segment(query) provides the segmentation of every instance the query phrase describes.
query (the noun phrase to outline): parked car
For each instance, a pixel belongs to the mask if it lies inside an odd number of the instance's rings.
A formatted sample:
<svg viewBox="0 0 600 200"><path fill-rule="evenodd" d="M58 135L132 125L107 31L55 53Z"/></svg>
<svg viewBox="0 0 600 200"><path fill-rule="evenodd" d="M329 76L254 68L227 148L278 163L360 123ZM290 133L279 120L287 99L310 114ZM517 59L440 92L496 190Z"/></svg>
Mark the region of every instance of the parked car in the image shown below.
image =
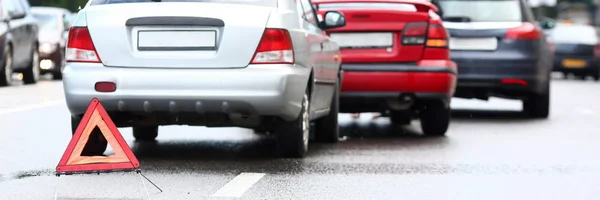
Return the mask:
<svg viewBox="0 0 600 200"><path fill-rule="evenodd" d="M30 6L27 0L4 0L1 5L3 13L7 13L0 16L3 18L1 25L0 32L0 48L2 59L0 66L0 86L7 86L13 84L13 73L22 73L22 79L25 84L35 84L39 79L40 75L38 46L38 27L35 19L30 11Z"/></svg>
<svg viewBox="0 0 600 200"><path fill-rule="evenodd" d="M440 0L440 4L444 11L444 26L448 29L451 36L450 40L451 58L458 64L458 79L456 97L465 98L473 98L486 100L490 97L498 97L523 100L523 111L529 116L535 118L547 118L550 110L550 86L552 62L552 53L540 26L536 22L527 1L523 0Z"/></svg>
<svg viewBox="0 0 600 200"><path fill-rule="evenodd" d="M565 78L570 74L573 74L580 79L584 79L588 76L591 76L594 80L599 81L600 79L600 42L597 29L594 27L589 25L569 24L564 24L558 23L548 34L549 41L553 44L555 51L553 71L562 72Z"/></svg>
<svg viewBox="0 0 600 200"><path fill-rule="evenodd" d="M340 99L340 113L378 112L389 115L393 124L402 125L409 124L413 118L419 117L424 135L441 136L446 134L450 121L450 102L455 90L456 76L456 64L449 59L448 34L442 23L441 18L434 12L438 9L427 1L393 0L375 0L366 2L361 0L313 0L320 14L336 10L347 16L347 26L328 30L330 37L340 46L343 60L343 75L342 93Z"/></svg>
<svg viewBox="0 0 600 200"><path fill-rule="evenodd" d="M155 140L160 125L191 125L227 127L231 126L251 128L259 132L273 132L277 137L278 151L287 157L304 157L307 151L311 121L315 123L316 141L333 142L338 141L338 104L340 68L339 49L321 30L345 26L345 18L341 13L332 11L325 14L328 23L318 23L309 0L212 1L208 3L203 0L172 0L155 3L151 0L131 2L120 2L96 0L81 10L70 31L66 54L67 64L63 72L64 91L67 105L72 115L72 127L74 132L91 99L97 96L118 127L133 127L133 135L138 140ZM83 153L89 155L98 155L105 151L107 142L97 130L88 143L89 149Z"/></svg>
<svg viewBox="0 0 600 200"><path fill-rule="evenodd" d="M31 12L32 10L33 15L38 21L40 29L38 39L40 43L39 49L41 74L51 73L54 80L58 80L62 79L62 70L64 67L64 59L67 36L65 33L69 31L71 20L71 12L68 10L63 8L49 7L32 7Z"/></svg>

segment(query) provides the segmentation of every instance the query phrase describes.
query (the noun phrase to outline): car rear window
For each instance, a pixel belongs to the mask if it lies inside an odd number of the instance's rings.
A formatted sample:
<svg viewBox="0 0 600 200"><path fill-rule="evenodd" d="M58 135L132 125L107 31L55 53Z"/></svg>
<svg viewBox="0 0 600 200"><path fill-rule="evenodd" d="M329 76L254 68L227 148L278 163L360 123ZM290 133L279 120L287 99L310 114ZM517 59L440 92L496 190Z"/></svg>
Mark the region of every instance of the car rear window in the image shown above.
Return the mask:
<svg viewBox="0 0 600 200"><path fill-rule="evenodd" d="M147 3L170 2L196 2L203 3L201 2L214 3L222 3L241 4L250 5L267 6L276 7L277 5L277 0L93 0L90 5L100 5L109 4L132 3Z"/></svg>
<svg viewBox="0 0 600 200"><path fill-rule="evenodd" d="M319 8L330 9L358 9L363 10L370 9L383 10L381 9L388 10L411 11L416 11L416 7L415 6L410 4L392 3L328 3L324 4L319 4Z"/></svg>
<svg viewBox="0 0 600 200"><path fill-rule="evenodd" d="M466 18L470 20L470 22L521 22L523 18L520 2L517 0L441 0L440 5L444 13L444 18Z"/></svg>
<svg viewBox="0 0 600 200"><path fill-rule="evenodd" d="M553 29L551 31L548 38L551 41L555 43L567 43L586 44L590 44L594 45L598 43L598 38L596 29L590 26L562 26L558 25Z"/></svg>

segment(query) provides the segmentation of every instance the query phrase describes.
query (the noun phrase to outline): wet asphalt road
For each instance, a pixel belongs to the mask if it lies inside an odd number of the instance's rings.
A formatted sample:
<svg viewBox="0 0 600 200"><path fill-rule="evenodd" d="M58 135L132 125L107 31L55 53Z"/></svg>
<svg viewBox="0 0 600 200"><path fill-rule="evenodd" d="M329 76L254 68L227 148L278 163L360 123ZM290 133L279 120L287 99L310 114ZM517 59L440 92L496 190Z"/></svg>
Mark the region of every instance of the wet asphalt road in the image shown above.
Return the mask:
<svg viewBox="0 0 600 200"><path fill-rule="evenodd" d="M549 120L524 120L518 112L521 107L521 102L495 99L489 102L455 99L452 105L456 110L450 130L446 138L429 138L420 136L417 120L410 126L399 129L391 128L386 117L370 121L370 115L363 114L361 120L352 120L344 114L340 123L345 139L336 145L317 144L310 146L310 153L306 159L279 159L272 156L273 140L254 135L249 130L230 128L162 127L156 143L138 143L134 141L130 129L120 129L140 161L144 174L163 189L162 194L146 183L151 199L420 199L528 199L600 199L600 82L554 79L552 86L552 112ZM120 173L55 177L53 171L70 139L69 114L64 104L61 82L44 81L34 86L18 86L0 89L0 199L53 199L56 184L59 199L141 199L146 197L140 177L134 173Z"/></svg>

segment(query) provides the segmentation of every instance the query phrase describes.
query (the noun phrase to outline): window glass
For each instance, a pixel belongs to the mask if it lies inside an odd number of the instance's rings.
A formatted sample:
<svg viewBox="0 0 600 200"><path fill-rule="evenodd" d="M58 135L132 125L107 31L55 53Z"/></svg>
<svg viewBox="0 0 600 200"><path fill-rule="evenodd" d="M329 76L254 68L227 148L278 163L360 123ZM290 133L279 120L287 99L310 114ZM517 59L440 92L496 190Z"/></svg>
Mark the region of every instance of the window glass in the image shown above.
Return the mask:
<svg viewBox="0 0 600 200"><path fill-rule="evenodd" d="M242 4L255 5L276 7L277 5L277 0L163 0L160 2L197 2L202 3L200 2L215 3L221 3ZM91 5L116 4L121 3L158 3L153 0L94 0L91 3Z"/></svg>
<svg viewBox="0 0 600 200"><path fill-rule="evenodd" d="M451 18L456 17L463 18L467 18L472 22L522 22L522 13L520 4L518 0L441 0L440 4L444 13L444 18Z"/></svg>

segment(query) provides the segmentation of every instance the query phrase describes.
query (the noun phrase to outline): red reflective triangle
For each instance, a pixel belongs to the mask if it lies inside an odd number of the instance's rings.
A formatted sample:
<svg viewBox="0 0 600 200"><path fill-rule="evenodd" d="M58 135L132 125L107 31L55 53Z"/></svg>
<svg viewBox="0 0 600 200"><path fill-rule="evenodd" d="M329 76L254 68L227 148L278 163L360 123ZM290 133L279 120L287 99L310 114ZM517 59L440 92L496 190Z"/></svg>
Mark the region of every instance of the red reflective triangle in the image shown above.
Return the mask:
<svg viewBox="0 0 600 200"><path fill-rule="evenodd" d="M110 171L132 169L140 168L140 164L135 156L111 119L97 98L93 98L77 129L56 168L56 172L61 173L74 173L85 172ZM91 133L97 126L115 153L114 155L108 156L80 156L88 140Z"/></svg>

